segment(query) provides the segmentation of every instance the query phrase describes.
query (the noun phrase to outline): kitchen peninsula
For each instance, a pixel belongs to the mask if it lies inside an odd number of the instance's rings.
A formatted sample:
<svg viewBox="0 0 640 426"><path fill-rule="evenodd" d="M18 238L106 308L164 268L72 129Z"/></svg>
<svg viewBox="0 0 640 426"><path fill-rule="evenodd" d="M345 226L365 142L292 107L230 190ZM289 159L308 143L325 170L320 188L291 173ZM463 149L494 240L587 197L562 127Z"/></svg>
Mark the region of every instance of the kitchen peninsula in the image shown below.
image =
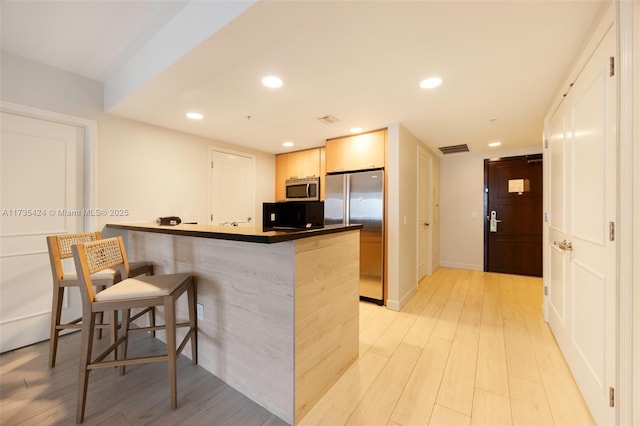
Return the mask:
<svg viewBox="0 0 640 426"><path fill-rule="evenodd" d="M359 303L359 225L326 227L319 229L295 231L264 231L254 228L183 224L176 226L160 226L153 223L132 223L128 224L108 224L109 233L124 235L130 260L146 259L156 264L156 273L191 272L197 277L197 299L204 309L203 319L198 319L198 364L289 423L296 424L358 357ZM186 318L186 302L181 300L176 311L179 318Z"/></svg>

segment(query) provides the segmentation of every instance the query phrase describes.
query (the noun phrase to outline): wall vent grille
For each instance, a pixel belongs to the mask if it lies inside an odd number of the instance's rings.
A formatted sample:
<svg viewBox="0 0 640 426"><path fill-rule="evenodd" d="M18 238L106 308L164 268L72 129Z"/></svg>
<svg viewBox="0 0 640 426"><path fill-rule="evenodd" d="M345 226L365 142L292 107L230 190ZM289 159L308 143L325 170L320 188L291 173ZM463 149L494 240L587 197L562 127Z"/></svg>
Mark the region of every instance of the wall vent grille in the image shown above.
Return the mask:
<svg viewBox="0 0 640 426"><path fill-rule="evenodd" d="M456 145L441 147L439 147L439 149L444 155L450 154L466 152L469 152L469 148L468 148L467 144L459 144L461 145Z"/></svg>

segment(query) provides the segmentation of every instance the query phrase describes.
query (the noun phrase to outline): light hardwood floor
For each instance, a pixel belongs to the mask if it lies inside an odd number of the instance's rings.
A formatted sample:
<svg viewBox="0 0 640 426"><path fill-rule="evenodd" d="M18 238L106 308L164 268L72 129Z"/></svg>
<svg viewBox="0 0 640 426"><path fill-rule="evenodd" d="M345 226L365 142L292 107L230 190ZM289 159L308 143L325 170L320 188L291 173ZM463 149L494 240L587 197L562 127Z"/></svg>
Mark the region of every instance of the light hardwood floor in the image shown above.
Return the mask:
<svg viewBox="0 0 640 426"><path fill-rule="evenodd" d="M360 304L360 358L326 394L302 421L302 425L552 425L594 425L593 420L549 328L541 316L542 294L542 279L536 278L440 268L433 276L422 280L417 293L401 312L389 311L370 304Z"/></svg>
<svg viewBox="0 0 640 426"><path fill-rule="evenodd" d="M518 425L590 425L594 423L549 329L541 316L541 279L441 268L432 276L421 281L418 292L401 312L393 312L369 303L360 303L360 356L356 362L301 421L301 425ZM181 356L178 373L178 410L170 410L166 367L163 363L131 366L123 378L110 369L97 370L91 373L85 424L120 425L283 425L283 421L248 399L200 367ZM56 369L47 368L48 342L0 355L0 425L74 424L77 369L78 332L62 337ZM137 334L132 349L162 351L165 345L149 336Z"/></svg>

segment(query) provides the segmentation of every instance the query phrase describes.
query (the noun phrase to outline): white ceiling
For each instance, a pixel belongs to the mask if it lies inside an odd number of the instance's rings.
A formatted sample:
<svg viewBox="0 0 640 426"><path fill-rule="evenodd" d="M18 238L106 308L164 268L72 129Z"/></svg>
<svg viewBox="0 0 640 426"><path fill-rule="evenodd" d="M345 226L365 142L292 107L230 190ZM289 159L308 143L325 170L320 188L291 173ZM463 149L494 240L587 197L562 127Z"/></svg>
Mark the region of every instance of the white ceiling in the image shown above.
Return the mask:
<svg viewBox="0 0 640 426"><path fill-rule="evenodd" d="M13 1L1 0L2 50L104 82L108 92L116 78L128 79L132 63L152 75L126 90L126 96L116 96L107 113L274 153L323 145L325 139L345 135L354 125L370 131L397 121L431 147L468 143L472 152L488 151L487 143L500 139L503 149L540 145L544 113L608 1L519 1L272 1L244 2L249 8L224 26L205 17L186 29L176 24L191 6L213 5L220 9L232 3L221 1ZM146 57L158 57L181 50L179 59L154 69L155 61L141 62L146 49ZM266 74L277 74L285 81L281 89L266 89L259 81ZM443 85L430 91L418 88L419 81L434 74L443 78ZM183 116L189 109L202 112L206 119L194 123ZM183 39L191 30L203 40L186 48ZM340 122L323 125L316 117L333 114ZM287 139L296 145L287 149L280 144Z"/></svg>

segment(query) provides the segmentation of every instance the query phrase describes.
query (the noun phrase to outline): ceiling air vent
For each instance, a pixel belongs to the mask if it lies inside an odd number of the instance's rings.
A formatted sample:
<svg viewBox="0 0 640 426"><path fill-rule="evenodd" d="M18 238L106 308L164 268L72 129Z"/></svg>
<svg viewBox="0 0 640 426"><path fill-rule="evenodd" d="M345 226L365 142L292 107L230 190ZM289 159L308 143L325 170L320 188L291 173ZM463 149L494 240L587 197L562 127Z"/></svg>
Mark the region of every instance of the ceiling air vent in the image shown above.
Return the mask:
<svg viewBox="0 0 640 426"><path fill-rule="evenodd" d="M325 124L332 124L340 121L339 119L331 115L324 115L326 116L317 117L317 119L321 122Z"/></svg>
<svg viewBox="0 0 640 426"><path fill-rule="evenodd" d="M469 152L469 148L468 148L467 144L459 144L461 145L456 145L441 147L439 147L440 151L445 155L450 154L466 152Z"/></svg>

